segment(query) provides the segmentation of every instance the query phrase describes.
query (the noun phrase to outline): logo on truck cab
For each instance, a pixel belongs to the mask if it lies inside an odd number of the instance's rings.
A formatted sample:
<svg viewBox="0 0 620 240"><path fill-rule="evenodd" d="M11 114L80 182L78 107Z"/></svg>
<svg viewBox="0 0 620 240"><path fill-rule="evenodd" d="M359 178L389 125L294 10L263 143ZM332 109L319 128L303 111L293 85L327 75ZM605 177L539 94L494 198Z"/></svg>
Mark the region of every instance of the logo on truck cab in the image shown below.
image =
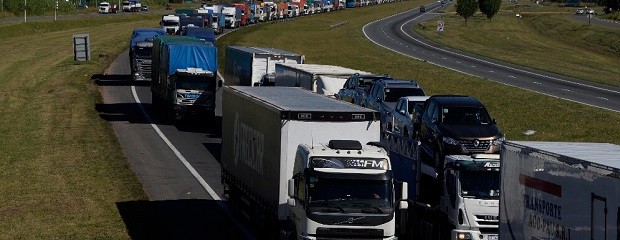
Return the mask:
<svg viewBox="0 0 620 240"><path fill-rule="evenodd" d="M240 161L261 175L263 174L263 161L264 139L264 134L261 132L239 121L239 115L237 111L235 118L234 125L234 162L237 166L239 161Z"/></svg>

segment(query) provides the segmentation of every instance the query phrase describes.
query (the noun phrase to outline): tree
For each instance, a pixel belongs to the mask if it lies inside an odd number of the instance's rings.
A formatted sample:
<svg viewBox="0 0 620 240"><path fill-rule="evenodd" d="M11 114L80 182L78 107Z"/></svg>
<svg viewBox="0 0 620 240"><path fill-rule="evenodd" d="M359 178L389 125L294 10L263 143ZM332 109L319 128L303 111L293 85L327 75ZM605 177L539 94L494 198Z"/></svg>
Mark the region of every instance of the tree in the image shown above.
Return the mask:
<svg viewBox="0 0 620 240"><path fill-rule="evenodd" d="M463 17L465 20L465 24L467 23L467 19L472 16L473 16L476 11L477 11L478 7L476 0L457 0L456 7L456 11L458 15Z"/></svg>
<svg viewBox="0 0 620 240"><path fill-rule="evenodd" d="M499 10L501 5L501 0L478 0L478 6L481 12L486 15L489 20L490 22L492 18Z"/></svg>

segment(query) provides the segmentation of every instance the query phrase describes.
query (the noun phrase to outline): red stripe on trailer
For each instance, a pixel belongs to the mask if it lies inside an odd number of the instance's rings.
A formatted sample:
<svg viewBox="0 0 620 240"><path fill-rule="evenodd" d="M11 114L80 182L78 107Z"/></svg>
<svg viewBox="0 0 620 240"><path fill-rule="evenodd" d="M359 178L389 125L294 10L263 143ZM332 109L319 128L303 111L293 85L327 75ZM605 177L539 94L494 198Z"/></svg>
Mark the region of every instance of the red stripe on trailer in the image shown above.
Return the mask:
<svg viewBox="0 0 620 240"><path fill-rule="evenodd" d="M520 184L525 186L531 188L538 190L560 197L562 196L562 189L561 185L560 185L550 182L536 178L521 174L520 173L519 180Z"/></svg>

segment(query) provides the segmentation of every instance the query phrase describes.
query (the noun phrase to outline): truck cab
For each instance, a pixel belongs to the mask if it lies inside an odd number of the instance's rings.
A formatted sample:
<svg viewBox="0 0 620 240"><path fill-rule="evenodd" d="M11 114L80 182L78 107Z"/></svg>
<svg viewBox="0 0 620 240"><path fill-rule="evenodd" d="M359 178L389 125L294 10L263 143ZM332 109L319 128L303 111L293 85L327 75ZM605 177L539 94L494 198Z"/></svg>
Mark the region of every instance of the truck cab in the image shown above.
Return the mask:
<svg viewBox="0 0 620 240"><path fill-rule="evenodd" d="M134 81L140 81L151 80L152 70L152 53L153 41L146 41L138 42L132 51L132 55L131 59L132 63L132 76Z"/></svg>
<svg viewBox="0 0 620 240"><path fill-rule="evenodd" d="M170 82L174 83L171 90L175 93L175 99L173 108L174 115L172 120L179 120L185 118L189 115L197 115L204 112L211 113L215 108L215 101L211 100L214 98L216 87L216 82L214 73L205 69L197 68L187 68L185 69L177 69L172 78L175 78Z"/></svg>
<svg viewBox="0 0 620 240"><path fill-rule="evenodd" d="M359 141L351 140L332 140L327 144L302 144L298 146L294 165L293 178L288 181L288 192L289 198L287 202L290 209L287 226L283 229L281 239L301 239L348 238L397 239L395 231L397 209L407 209L407 183L402 183L397 187L403 190L400 195L396 195L394 179L388 154L383 148L371 145L362 146Z"/></svg>
<svg viewBox="0 0 620 240"><path fill-rule="evenodd" d="M500 185L500 156L497 154L479 154L477 155L449 155L445 157L445 165L443 191L440 202L440 211L447 216L447 227L444 232L450 235L441 239L471 239L498 240Z"/></svg>
<svg viewBox="0 0 620 240"><path fill-rule="evenodd" d="M165 32L170 35L175 35L178 31L179 33L180 23L180 17L176 15L164 15L161 20L160 25Z"/></svg>

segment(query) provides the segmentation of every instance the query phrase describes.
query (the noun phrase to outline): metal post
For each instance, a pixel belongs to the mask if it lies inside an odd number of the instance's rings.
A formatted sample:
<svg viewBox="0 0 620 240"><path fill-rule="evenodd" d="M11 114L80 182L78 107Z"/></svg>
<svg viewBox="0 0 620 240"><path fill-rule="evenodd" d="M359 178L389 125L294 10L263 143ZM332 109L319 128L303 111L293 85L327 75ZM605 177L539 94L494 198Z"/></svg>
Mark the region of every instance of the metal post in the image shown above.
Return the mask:
<svg viewBox="0 0 620 240"><path fill-rule="evenodd" d="M27 9L26 11L27 7L27 0L24 0L24 22L27 22Z"/></svg>
<svg viewBox="0 0 620 240"><path fill-rule="evenodd" d="M57 18L57 11L59 7L58 3L59 4L58 0L56 2L56 4L54 10L54 19L56 22Z"/></svg>

